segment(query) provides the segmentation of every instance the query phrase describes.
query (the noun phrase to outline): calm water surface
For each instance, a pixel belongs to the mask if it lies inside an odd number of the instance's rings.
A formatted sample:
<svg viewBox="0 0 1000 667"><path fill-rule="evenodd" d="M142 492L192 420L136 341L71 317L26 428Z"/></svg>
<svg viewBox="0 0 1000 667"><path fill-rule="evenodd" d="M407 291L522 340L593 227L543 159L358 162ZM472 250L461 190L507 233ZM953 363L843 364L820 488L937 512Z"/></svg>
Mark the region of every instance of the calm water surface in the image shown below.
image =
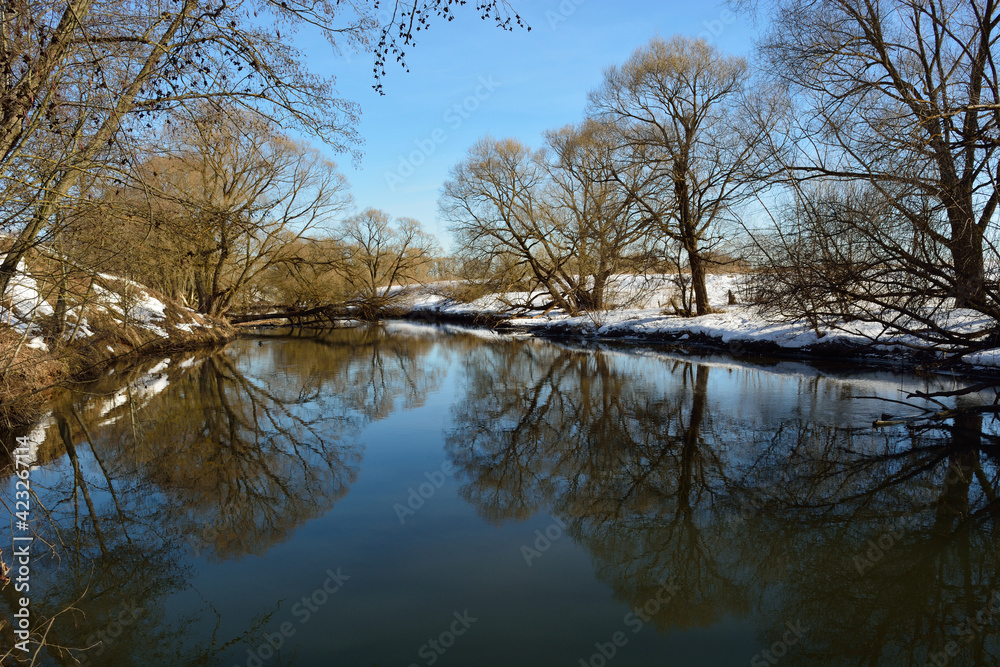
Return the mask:
<svg viewBox="0 0 1000 667"><path fill-rule="evenodd" d="M30 605L36 619L55 616L37 665L381 666L964 665L1000 663L1000 561L997 441L990 417L966 417L934 427L872 429L881 412L911 414L908 408L867 398L903 399L909 391L951 389L952 381L886 373L822 369L786 362L768 366L640 348L602 349L401 324L330 332L314 337L241 340L218 353L181 356L116 373L53 404L46 418L31 430L1 435L6 446L28 435L34 460ZM8 514L15 504L12 466L5 464L0 490ZM15 524L0 526L0 553L9 565ZM9 584L0 595L5 620L16 611L18 595ZM0 640L7 647L14 637L5 625Z"/></svg>

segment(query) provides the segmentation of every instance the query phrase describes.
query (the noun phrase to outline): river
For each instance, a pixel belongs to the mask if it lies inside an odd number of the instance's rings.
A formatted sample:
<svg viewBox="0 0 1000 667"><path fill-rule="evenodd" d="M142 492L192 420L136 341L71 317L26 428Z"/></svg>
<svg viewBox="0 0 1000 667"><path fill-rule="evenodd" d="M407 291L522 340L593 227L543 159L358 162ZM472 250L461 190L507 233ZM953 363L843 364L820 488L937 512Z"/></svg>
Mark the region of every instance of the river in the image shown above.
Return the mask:
<svg viewBox="0 0 1000 667"><path fill-rule="evenodd" d="M421 666L971 665L1000 663L1000 561L997 440L993 418L967 415L945 423L871 427L883 413L906 415L916 410L883 400L964 386L952 378L786 361L766 363L642 346L565 343L399 323L238 341L220 351L183 354L116 371L55 401L39 425L2 436L8 448L27 442L31 494L28 527L2 521L0 555L14 570L2 596L3 619L16 620L17 537L33 537L27 577L32 628L47 634L36 664L410 667ZM16 518L17 468L8 460L0 486L5 512ZM5 649L18 639L8 624L0 632Z"/></svg>

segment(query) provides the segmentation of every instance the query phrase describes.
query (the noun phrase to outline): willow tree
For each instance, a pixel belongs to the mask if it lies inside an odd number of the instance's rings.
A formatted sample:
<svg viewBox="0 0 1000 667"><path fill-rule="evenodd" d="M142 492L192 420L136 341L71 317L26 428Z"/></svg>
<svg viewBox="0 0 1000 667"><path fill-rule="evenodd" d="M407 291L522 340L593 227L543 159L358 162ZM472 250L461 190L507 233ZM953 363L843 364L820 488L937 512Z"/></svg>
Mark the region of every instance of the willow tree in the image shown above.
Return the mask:
<svg viewBox="0 0 1000 667"><path fill-rule="evenodd" d="M615 284L614 276L625 273L638 274L644 272L649 259L654 217L641 207L634 193L646 191L645 179L649 176L641 165L622 166L616 154L619 131L614 125L588 120L578 125L547 132L545 137L552 156L545 163L549 178L544 213L552 218L550 233L562 237L572 257L566 277L572 299L580 309L598 310L643 296L637 282L629 280L627 286Z"/></svg>
<svg viewBox="0 0 1000 667"><path fill-rule="evenodd" d="M797 106L795 134L799 150L783 155L776 165L799 193L809 181L853 183L864 187L874 208L885 209L886 217L840 216L882 254L882 265L898 267L898 277L869 295L879 307L912 311L912 300L952 295L956 306L973 308L997 318L1000 314L996 288L990 285L987 254L1000 196L997 188L1000 115L1000 81L996 66L1000 18L1000 6L992 0L887 0L875 3L859 0L776 0L759 4L758 9L773 19L761 45L764 65L772 76L788 87Z"/></svg>
<svg viewBox="0 0 1000 667"><path fill-rule="evenodd" d="M2 295L22 256L49 231L59 211L87 197L79 188L83 174L133 168L141 132L168 119L171 111L197 100L227 100L229 104L286 127L292 126L338 150L357 150L357 105L337 96L332 75L310 70L303 54L290 44L293 34L302 27L320 31L333 48L373 52L376 85L380 85L387 59L403 61L404 49L414 44L417 31L435 17L451 20L465 0L424 0L388 3L391 17L381 23L376 17L379 0L321 0L303 3L280 0L178 0L167 4L158 0L9 0L0 14L0 215L0 225L14 232L12 245L0 264L0 291ZM510 13L506 0L486 0L475 4L480 16L508 30L521 19Z"/></svg>
<svg viewBox="0 0 1000 667"><path fill-rule="evenodd" d="M443 187L439 202L442 215L456 236L460 254L468 261L475 262L486 275L502 272L501 280L514 284L523 277L535 288L541 289L551 301L546 307L556 306L573 313L577 309L567 297L568 290L564 280L571 257L559 238L549 233L542 210L546 174L540 157L521 141L510 138L498 140L487 136L480 139L469 149L465 158L451 169L450 177Z"/></svg>
<svg viewBox="0 0 1000 667"><path fill-rule="evenodd" d="M634 197L611 178L615 130L595 121L546 133L550 150L534 151L518 140L483 137L469 151L465 159L451 170L451 178L444 186L439 204L444 218L450 222L460 244L460 254L494 275L501 271L510 284L496 286L512 288L518 280L530 286L525 306L532 307L540 297L543 309L558 307L569 313L607 308L608 286L612 275L633 269L648 236L651 220L638 206ZM635 190L644 189L634 180L642 178L641 170L613 172Z"/></svg>
<svg viewBox="0 0 1000 667"><path fill-rule="evenodd" d="M590 94L589 115L615 123L621 130L620 141L628 170L638 166L647 171L644 189L635 189L622 178L618 182L632 193L647 214L657 219L661 233L677 241L686 253L698 315L711 312L705 283L708 247L717 240L717 228L750 193L748 181L755 168L761 131L746 131L741 118L750 112L743 108L750 74L746 59L725 55L704 40L676 36L667 41L657 37L635 51L623 65L607 68L603 83Z"/></svg>
<svg viewBox="0 0 1000 667"><path fill-rule="evenodd" d="M384 307L388 305L394 295L390 291L393 286L420 281L426 274L437 251L436 239L422 231L418 220L402 217L393 222L388 214L378 209L369 208L344 220L338 228L336 238L339 244L340 259L333 265L345 282L352 297L359 299L363 314L370 319L376 318Z"/></svg>
<svg viewBox="0 0 1000 667"><path fill-rule="evenodd" d="M270 125L249 114L228 113L208 106L169 133L164 157L147 164L147 177L143 184L155 201L162 201L180 208L184 214L172 223L174 233L187 247L199 312L223 316L232 306L238 295L270 267L296 259L296 242L330 224L350 203L346 179L338 172L335 165L313 150L275 131Z"/></svg>

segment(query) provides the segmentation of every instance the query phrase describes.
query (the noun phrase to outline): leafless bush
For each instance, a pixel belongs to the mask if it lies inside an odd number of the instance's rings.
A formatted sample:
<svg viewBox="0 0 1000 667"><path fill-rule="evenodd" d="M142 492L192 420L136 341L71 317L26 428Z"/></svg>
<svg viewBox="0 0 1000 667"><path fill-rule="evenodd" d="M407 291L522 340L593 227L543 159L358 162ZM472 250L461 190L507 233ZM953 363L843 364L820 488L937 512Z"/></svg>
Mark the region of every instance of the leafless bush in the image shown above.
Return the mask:
<svg viewBox="0 0 1000 667"><path fill-rule="evenodd" d="M947 326L943 319L958 301L954 268L948 249L936 239L935 231L947 223L928 200L912 196L907 204L909 215L899 214L903 194L890 203L884 195L862 184L820 186L800 192L784 211L775 232L757 238L759 254L763 261L750 280L750 298L765 314L784 319L805 320L816 330L856 320L880 325L883 329L917 336L930 344L945 343L973 346L982 333L960 333ZM976 309L995 318L1000 311L995 285L985 285ZM922 222L914 225L914 214L922 216Z"/></svg>

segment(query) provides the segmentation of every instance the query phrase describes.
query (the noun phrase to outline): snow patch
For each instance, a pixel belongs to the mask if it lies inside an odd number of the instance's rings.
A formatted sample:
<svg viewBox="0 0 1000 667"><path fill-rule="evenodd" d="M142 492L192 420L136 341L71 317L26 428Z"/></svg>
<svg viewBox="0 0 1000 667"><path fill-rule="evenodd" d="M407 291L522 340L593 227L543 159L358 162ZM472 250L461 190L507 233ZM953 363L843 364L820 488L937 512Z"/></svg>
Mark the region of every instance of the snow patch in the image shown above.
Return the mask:
<svg viewBox="0 0 1000 667"><path fill-rule="evenodd" d="M25 347L41 350L47 352L48 350L48 346L41 337L36 336L32 338L25 343Z"/></svg>

